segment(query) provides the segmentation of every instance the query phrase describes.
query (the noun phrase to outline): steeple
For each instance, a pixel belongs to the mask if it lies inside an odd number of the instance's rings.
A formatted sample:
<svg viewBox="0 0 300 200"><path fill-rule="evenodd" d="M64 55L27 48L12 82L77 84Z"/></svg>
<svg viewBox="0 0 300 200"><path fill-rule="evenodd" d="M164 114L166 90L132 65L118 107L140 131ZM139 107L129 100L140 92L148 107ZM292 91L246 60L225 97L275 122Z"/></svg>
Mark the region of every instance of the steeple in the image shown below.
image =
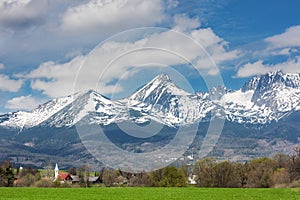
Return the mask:
<svg viewBox="0 0 300 200"><path fill-rule="evenodd" d="M56 163L54 171L55 171L55 179L57 179L59 170L58 165L57 163Z"/></svg>

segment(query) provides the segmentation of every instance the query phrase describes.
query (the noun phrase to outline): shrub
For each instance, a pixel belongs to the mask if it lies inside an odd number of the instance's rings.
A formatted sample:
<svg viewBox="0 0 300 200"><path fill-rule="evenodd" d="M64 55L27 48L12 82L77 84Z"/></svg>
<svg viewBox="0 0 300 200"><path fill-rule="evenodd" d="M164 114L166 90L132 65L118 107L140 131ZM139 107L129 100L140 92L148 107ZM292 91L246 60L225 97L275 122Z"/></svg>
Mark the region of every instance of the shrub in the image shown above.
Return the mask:
<svg viewBox="0 0 300 200"><path fill-rule="evenodd" d="M282 168L280 168L276 170L273 174L271 178L272 180L272 182L274 186L277 185L287 185L290 181L290 176L286 169Z"/></svg>
<svg viewBox="0 0 300 200"><path fill-rule="evenodd" d="M298 180L293 181L291 184L289 184L290 189L291 188L299 188L300 186L300 179Z"/></svg>
<svg viewBox="0 0 300 200"><path fill-rule="evenodd" d="M37 181L34 185L35 187L39 187L48 188L52 186L52 182L51 179L45 178L40 179L42 180Z"/></svg>
<svg viewBox="0 0 300 200"><path fill-rule="evenodd" d="M150 176L151 181L153 186L164 187L183 187L187 185L187 179L183 171L182 170L172 166L169 166L162 169L152 172Z"/></svg>

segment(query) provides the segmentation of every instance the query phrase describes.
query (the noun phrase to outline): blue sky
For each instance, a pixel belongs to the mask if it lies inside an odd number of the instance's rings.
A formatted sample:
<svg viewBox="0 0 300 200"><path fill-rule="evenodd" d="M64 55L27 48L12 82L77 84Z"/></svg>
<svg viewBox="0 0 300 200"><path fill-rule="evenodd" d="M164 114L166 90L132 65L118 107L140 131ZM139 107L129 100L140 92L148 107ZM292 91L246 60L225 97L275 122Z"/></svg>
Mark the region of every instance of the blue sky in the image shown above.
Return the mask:
<svg viewBox="0 0 300 200"><path fill-rule="evenodd" d="M29 110L50 99L70 94L75 91L95 88L104 95L116 97L126 96L159 73L168 73L179 86L183 86L189 82L194 90L207 90L201 77L195 75L195 69L204 74L204 79L214 80L216 76L221 76L226 87L233 89L238 89L248 80L254 76L277 70L281 70L289 73L300 73L300 2L296 0L285 1L281 0L217 0L193 0L187 1L165 0L155 0L151 1L141 0L81 0L66 1L56 0L0 0L0 113L21 110ZM196 64L194 68L172 56L157 51L141 51L134 54L127 54L111 66L107 71L102 64L129 49L150 47L165 48L184 56ZM203 46L214 63L210 62L203 52L184 39L179 33L183 34ZM168 29L143 29L139 31L119 32L143 27L159 27ZM214 64L218 67L216 71Z"/></svg>

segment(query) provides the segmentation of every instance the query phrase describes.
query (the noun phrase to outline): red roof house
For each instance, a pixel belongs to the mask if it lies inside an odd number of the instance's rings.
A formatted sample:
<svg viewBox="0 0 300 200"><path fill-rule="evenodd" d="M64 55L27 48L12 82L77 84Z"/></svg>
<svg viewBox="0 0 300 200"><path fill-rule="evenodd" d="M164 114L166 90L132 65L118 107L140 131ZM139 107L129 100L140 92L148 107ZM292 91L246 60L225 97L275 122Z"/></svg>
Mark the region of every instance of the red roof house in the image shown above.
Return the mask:
<svg viewBox="0 0 300 200"><path fill-rule="evenodd" d="M57 175L56 180L67 181L72 181L71 175L69 173L65 172L58 172L58 177Z"/></svg>

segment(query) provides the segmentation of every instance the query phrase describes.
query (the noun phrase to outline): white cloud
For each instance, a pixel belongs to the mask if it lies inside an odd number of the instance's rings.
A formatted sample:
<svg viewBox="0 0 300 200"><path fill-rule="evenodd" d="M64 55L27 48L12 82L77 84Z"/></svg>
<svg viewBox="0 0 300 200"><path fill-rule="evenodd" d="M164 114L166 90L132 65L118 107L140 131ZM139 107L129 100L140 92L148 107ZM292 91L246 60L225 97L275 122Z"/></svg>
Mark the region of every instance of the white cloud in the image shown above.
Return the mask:
<svg viewBox="0 0 300 200"><path fill-rule="evenodd" d="M290 51L293 49L289 48L282 48L284 49L279 49L272 52L270 53L273 55L288 55L286 56L290 55Z"/></svg>
<svg viewBox="0 0 300 200"><path fill-rule="evenodd" d="M6 108L16 110L31 110L35 108L41 103L42 103L41 101L36 99L30 95L26 96L24 96L16 97L10 100L8 100L5 106Z"/></svg>
<svg viewBox="0 0 300 200"><path fill-rule="evenodd" d="M262 60L252 63L248 63L239 69L236 76L237 77L243 78L244 77L250 77L256 75L260 75L265 74L269 72L280 70L286 73L300 73L300 56L298 56L293 59L289 59L288 61L281 63L273 64L264 64Z"/></svg>
<svg viewBox="0 0 300 200"><path fill-rule="evenodd" d="M221 38L215 34L211 28L204 28L206 29L201 29L192 31L191 36L194 39L200 44L201 44L210 56L210 57L206 56L198 60L198 66L203 68L204 69L209 69L209 74L212 75L216 75L217 73L216 69L211 65L216 64L218 67L218 65L222 65L223 62L230 60L236 59L238 56L239 52L238 50L228 51L227 48L228 43Z"/></svg>
<svg viewBox="0 0 300 200"><path fill-rule="evenodd" d="M184 35L173 30L163 30L159 29L155 32L156 29L145 29L145 33L141 30L123 36L133 35L137 34L137 40L132 40L125 42L108 41L95 49L88 56L78 55L70 61L62 64L51 62L42 63L38 68L30 72L26 77L32 80L31 85L32 89L41 90L45 94L51 97L63 96L78 90L94 89L97 87L102 94L109 94L113 91L120 92L124 89L119 85L115 86L111 83L121 78L125 79L133 75L146 67L158 67L185 64L191 61L202 73L210 75L217 75L219 72L215 65L236 58L238 53L237 51L227 51L227 47L228 43L214 33L210 28L200 29L195 28L199 25L191 18L192 25L188 25L188 29L195 27ZM78 78L75 81L76 73L80 69ZM84 62L83 69L79 67ZM189 21L184 18L183 21ZM208 57L207 53L212 56ZM138 37L140 33L142 37Z"/></svg>
<svg viewBox="0 0 300 200"><path fill-rule="evenodd" d="M274 70L273 67L269 66L265 66L263 63L263 61L259 60L259 61L252 63L248 63L246 64L238 70L237 75L237 77L241 77L239 78L246 77L251 77L251 76L264 74Z"/></svg>
<svg viewBox="0 0 300 200"><path fill-rule="evenodd" d="M31 83L31 87L34 89L43 91L43 93L51 97L57 97L66 95L71 93L73 88L73 84L75 80L76 74L84 58L81 56L77 56L69 62L62 64L57 64L53 62L49 62L43 63L36 69L30 72L26 77L32 79ZM47 81L44 80L46 77Z"/></svg>
<svg viewBox="0 0 300 200"><path fill-rule="evenodd" d="M4 68L4 64L0 63L0 69L3 69Z"/></svg>
<svg viewBox="0 0 300 200"><path fill-rule="evenodd" d="M300 32L300 25L296 26L293 26L287 29L286 30L284 33L269 37L264 40L269 43L270 43L271 46L276 48L293 47L299 47L300 45L300 36L299 38Z"/></svg>
<svg viewBox="0 0 300 200"><path fill-rule="evenodd" d="M250 77L256 75L260 75L264 74L278 70L288 73L300 73L300 56L298 50L300 46L300 25L298 26L293 26L287 29L281 34L280 34L265 38L262 43L264 48L257 50L258 49L251 51L252 55L257 61L252 63L250 62L246 64L239 68L235 77ZM285 57L285 61L278 62L278 59L282 60ZM266 61L272 64L266 64L265 60ZM246 55L249 56L249 54Z"/></svg>
<svg viewBox="0 0 300 200"><path fill-rule="evenodd" d="M41 21L43 21L47 5L47 0L1 0L0 3L0 26L2 26L12 28L24 28L29 27L33 25L41 23Z"/></svg>
<svg viewBox="0 0 300 200"><path fill-rule="evenodd" d="M176 0L167 0L167 7L168 9L172 9L176 8L179 4L180 3Z"/></svg>
<svg viewBox="0 0 300 200"><path fill-rule="evenodd" d="M81 34L96 30L102 33L113 33L130 28L142 26L150 26L162 21L163 17L163 8L161 0L132 0L128 1L120 0L91 0L88 2L77 6L71 7L62 15L62 24L61 26L63 31L69 33Z"/></svg>
<svg viewBox="0 0 300 200"><path fill-rule="evenodd" d="M188 17L185 15L175 15L174 18L175 25L173 29L178 31L185 32L195 29L201 26L200 25L199 19L192 19Z"/></svg>
<svg viewBox="0 0 300 200"><path fill-rule="evenodd" d="M23 83L23 81L21 80L17 80L11 79L7 76L2 74L0 74L0 90L5 91L13 92L17 92L21 87Z"/></svg>

